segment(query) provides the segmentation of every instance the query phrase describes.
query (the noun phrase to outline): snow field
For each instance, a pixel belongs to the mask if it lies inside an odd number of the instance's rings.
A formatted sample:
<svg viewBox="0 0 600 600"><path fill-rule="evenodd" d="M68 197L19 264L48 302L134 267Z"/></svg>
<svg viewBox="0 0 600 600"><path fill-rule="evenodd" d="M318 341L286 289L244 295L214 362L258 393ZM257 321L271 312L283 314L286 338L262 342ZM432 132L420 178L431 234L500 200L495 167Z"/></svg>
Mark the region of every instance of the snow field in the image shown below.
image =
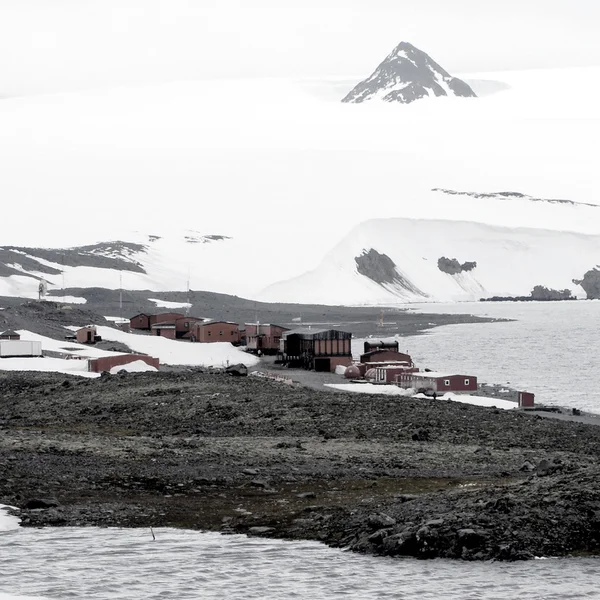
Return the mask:
<svg viewBox="0 0 600 600"><path fill-rule="evenodd" d="M162 364L214 367L221 367L230 364L242 363L248 366L253 366L259 362L258 358L235 347L228 343L195 343L173 340L158 336L144 335L129 333L107 327L103 326L97 328L98 333L105 340L122 342L134 352L146 354L158 358Z"/></svg>
<svg viewBox="0 0 600 600"><path fill-rule="evenodd" d="M6 509L13 508L8 506L0 504L0 533L13 530L18 528L21 520L17 517L7 514ZM2 597L1 592L0 594L0 600Z"/></svg>
<svg viewBox="0 0 600 600"><path fill-rule="evenodd" d="M392 385L378 385L367 383L352 383L348 384L324 384L325 386L342 391L355 393L370 394L427 399L428 397L422 394L415 394L415 390L411 389L405 389ZM447 393L437 398L437 400L442 401L451 401L486 407L491 407L508 410L517 408L517 404L509 401L496 398L490 398L478 396Z"/></svg>

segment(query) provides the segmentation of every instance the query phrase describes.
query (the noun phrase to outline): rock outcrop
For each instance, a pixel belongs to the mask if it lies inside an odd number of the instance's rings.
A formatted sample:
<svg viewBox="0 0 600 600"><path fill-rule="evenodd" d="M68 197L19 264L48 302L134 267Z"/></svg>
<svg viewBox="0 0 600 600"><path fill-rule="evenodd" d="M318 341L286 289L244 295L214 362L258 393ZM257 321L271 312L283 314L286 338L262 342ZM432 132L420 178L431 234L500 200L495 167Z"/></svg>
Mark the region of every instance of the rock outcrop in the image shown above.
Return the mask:
<svg viewBox="0 0 600 600"><path fill-rule="evenodd" d="M574 279L573 283L582 287L586 293L588 299L600 299L600 267L596 267L585 273L583 279L579 280Z"/></svg>
<svg viewBox="0 0 600 600"><path fill-rule="evenodd" d="M409 280L400 273L395 264L387 254L382 254L372 248L355 258L358 273L383 286L390 285L425 297L426 295L420 290Z"/></svg>
<svg viewBox="0 0 600 600"><path fill-rule="evenodd" d="M437 264L440 271L451 275L455 275L464 272L472 271L477 266L477 262L473 261L468 261L461 264L455 257L451 259L446 257L440 257Z"/></svg>
<svg viewBox="0 0 600 600"><path fill-rule="evenodd" d="M372 75L358 84L343 98L342 102L349 103L359 103L376 98L389 102L397 102L406 104L425 97L453 96L468 97L476 97L475 93L464 81L452 76L424 52L409 43L401 42L386 58L377 68Z"/></svg>

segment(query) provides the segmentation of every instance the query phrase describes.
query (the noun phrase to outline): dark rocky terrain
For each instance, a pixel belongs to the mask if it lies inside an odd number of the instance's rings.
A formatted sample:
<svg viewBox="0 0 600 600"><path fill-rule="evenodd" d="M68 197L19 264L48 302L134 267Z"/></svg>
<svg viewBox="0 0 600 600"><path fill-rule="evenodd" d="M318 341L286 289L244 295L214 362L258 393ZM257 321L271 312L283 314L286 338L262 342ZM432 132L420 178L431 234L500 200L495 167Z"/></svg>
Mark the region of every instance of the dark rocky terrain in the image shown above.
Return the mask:
<svg viewBox="0 0 600 600"><path fill-rule="evenodd" d="M49 374L0 374L0 503L19 506L24 525L177 526L297 539L312 539L366 553L471 559L525 559L537 555L596 554L600 551L600 426L554 420L515 411L501 411L449 402L321 392L296 385L286 385L256 378L232 378L190 370L168 373L107 376L93 381Z"/></svg>
<svg viewBox="0 0 600 600"><path fill-rule="evenodd" d="M403 309L372 307L353 307L314 305L264 303L233 296L208 292L173 292L123 291L100 288L70 288L64 294L86 298L86 304L68 305L52 301L49 295L45 301L24 301L19 298L0 297L0 307L7 307L0 311L0 330L11 329L25 329L62 340L65 333L62 325L108 325L103 315L130 317L141 312L152 314L173 310L185 311L185 309L164 309L149 301L148 297L177 302L191 302L189 314L193 316L226 320L241 323L274 323L291 328L312 324L350 330L356 337L377 336L414 335L433 327L447 324L488 322L498 320L467 315L452 315L419 313ZM383 327L378 327L382 310L384 314Z"/></svg>
<svg viewBox="0 0 600 600"><path fill-rule="evenodd" d="M358 84L343 98L342 102L349 103L361 103L377 97L387 102L396 102L407 104L428 96L446 96L451 95L463 97L475 97L476 95L467 83L451 75L425 53L409 43L401 42L386 58L369 77Z"/></svg>

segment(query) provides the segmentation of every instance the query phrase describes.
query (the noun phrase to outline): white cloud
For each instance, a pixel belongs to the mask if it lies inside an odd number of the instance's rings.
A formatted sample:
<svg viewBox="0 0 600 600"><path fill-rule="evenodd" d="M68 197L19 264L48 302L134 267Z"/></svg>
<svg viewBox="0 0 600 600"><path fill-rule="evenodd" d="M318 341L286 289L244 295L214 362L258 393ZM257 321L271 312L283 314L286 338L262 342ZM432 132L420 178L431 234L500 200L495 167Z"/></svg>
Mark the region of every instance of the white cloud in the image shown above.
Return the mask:
<svg viewBox="0 0 600 600"><path fill-rule="evenodd" d="M482 2L478 0L303 0L217 0L0 0L0 96L43 91L102 86L106 84L186 78L292 75L367 75L393 46L403 39L422 47L448 69L459 71L600 64L600 48L595 29L600 17L600 7L595 0L510 0Z"/></svg>

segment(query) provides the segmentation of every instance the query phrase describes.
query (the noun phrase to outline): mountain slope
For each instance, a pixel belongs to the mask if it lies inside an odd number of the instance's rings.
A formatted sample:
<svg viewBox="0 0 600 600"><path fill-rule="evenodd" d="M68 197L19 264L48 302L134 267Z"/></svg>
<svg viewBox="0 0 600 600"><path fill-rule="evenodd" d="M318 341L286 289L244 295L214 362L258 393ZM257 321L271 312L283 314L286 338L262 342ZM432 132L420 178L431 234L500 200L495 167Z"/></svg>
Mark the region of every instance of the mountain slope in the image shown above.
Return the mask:
<svg viewBox="0 0 600 600"><path fill-rule="evenodd" d="M306 301L328 304L379 304L422 301L465 301L490 296L528 295L536 284L556 289L572 288L580 296L585 297L584 291L571 280L579 278L600 259L600 236L529 228L509 228L462 221L395 219L376 219L361 224L327 254L318 268L299 277L270 286L260 295L261 299L271 301ZM458 266L452 270L447 267L449 263Z"/></svg>
<svg viewBox="0 0 600 600"><path fill-rule="evenodd" d="M433 96L437 97L442 96L477 97L467 83L451 75L425 53L407 42L401 42L386 58L369 77L358 84L343 98L342 102L351 103L360 103L377 98L389 102L396 102L407 104L425 97Z"/></svg>

